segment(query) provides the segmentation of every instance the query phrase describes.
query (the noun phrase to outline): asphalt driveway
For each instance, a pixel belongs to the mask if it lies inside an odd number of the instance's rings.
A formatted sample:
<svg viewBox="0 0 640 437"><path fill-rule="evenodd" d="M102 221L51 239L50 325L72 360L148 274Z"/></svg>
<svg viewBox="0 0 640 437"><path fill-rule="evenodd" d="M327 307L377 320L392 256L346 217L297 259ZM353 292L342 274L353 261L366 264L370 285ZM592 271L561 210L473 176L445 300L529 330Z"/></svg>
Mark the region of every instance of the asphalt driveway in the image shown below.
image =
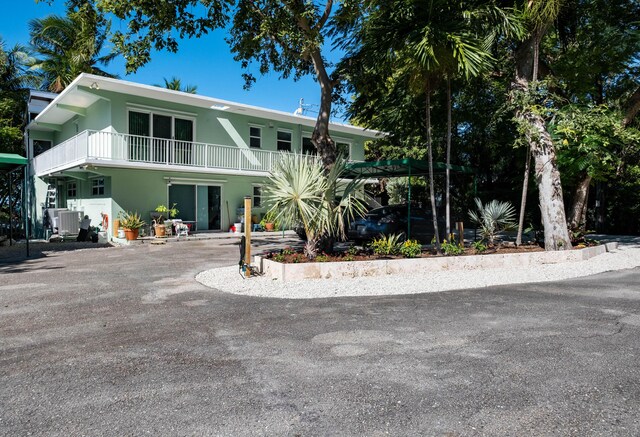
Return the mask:
<svg viewBox="0 0 640 437"><path fill-rule="evenodd" d="M0 435L405 435L640 435L640 268L565 282L389 297L294 300L264 299L230 295L204 287L192 278L203 269L236 264L238 249L233 240L205 241L59 252L25 262L0 264Z"/></svg>

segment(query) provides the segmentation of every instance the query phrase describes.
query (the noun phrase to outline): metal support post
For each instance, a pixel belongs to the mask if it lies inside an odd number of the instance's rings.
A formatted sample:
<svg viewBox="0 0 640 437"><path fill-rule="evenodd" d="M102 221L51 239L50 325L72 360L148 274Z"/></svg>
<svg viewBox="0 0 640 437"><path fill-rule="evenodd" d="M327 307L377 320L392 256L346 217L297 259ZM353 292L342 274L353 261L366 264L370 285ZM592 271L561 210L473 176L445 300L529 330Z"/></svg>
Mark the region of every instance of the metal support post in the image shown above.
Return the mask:
<svg viewBox="0 0 640 437"><path fill-rule="evenodd" d="M250 266L251 262L251 232L252 228L251 211L251 206L252 200L250 196L245 196L244 201L245 221L244 219L246 243L245 248L245 262L247 266L245 273L245 277L251 277L251 270Z"/></svg>

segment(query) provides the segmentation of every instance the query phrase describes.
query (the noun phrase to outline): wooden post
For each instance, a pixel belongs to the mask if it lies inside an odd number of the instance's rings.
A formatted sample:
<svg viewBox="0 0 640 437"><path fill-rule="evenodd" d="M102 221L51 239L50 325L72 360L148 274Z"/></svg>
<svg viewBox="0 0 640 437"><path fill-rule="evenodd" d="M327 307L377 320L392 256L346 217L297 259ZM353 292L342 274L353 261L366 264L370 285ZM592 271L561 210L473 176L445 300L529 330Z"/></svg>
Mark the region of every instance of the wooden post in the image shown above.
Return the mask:
<svg viewBox="0 0 640 437"><path fill-rule="evenodd" d="M459 244L462 246L464 246L464 226L462 221L458 222L456 222L456 226L458 231L459 239Z"/></svg>
<svg viewBox="0 0 640 437"><path fill-rule="evenodd" d="M251 230L252 226L251 213L251 206L252 200L250 196L245 196L244 201L244 216L245 236L246 240L245 251L245 263L249 266L251 263ZM248 267L245 272L245 277L250 277L251 275L250 267Z"/></svg>

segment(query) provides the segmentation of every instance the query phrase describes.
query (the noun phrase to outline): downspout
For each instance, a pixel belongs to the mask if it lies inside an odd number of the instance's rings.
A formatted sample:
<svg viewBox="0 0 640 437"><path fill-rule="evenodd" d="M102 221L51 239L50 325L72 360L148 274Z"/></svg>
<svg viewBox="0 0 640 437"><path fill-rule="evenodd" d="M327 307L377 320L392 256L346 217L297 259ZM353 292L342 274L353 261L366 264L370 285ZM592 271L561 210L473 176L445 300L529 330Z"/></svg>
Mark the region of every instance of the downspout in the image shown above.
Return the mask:
<svg viewBox="0 0 640 437"><path fill-rule="evenodd" d="M28 198L29 200L28 189L28 179L29 165L29 161L27 158L27 164L25 165L23 170L24 174L24 179L22 197L22 203L23 217L25 229L26 249L26 256L29 257L30 256L29 237L30 228L29 224L30 224L28 215L29 211Z"/></svg>

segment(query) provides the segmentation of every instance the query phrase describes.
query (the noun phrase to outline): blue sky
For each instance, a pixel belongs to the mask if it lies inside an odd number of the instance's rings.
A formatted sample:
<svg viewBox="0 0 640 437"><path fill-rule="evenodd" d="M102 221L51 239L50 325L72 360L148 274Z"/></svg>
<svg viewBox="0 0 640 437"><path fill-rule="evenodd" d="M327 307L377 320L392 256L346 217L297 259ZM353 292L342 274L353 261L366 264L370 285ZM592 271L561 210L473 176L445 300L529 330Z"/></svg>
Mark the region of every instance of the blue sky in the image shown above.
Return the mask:
<svg viewBox="0 0 640 437"><path fill-rule="evenodd" d="M293 112L298 106L299 99L304 98L305 104L319 104L319 87L310 76L296 82L289 80L279 80L277 74L271 73L266 76L257 76L257 81L249 92L243 89L244 82L241 76L243 71L238 62L234 61L224 40L224 31L218 31L198 39L181 41L178 53L153 52L151 62L134 74L125 75L124 63L121 58L111 63L105 70L119 75L123 79L150 85L163 83L163 77L169 79L173 76L179 77L183 84L198 85L197 94L289 112ZM17 0L14 7L0 16L0 33L9 48L16 43L27 44L29 39L28 28L28 21L34 18L40 18L52 13L64 15L64 0L56 0L52 6L42 1L36 5L35 0ZM317 114L308 113L311 117Z"/></svg>

